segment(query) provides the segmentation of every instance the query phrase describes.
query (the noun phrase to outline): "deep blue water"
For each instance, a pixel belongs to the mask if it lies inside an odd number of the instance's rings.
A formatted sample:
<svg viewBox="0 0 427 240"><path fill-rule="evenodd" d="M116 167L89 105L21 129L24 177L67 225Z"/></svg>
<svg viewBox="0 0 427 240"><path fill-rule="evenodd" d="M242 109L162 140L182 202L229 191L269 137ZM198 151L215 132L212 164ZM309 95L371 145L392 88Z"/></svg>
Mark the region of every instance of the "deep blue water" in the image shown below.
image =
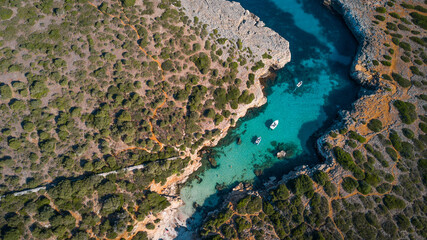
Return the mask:
<svg viewBox="0 0 427 240"><path fill-rule="evenodd" d="M315 164L321 161L315 153L314 142L323 129L327 128L336 117L339 109L348 109L355 100L359 89L349 76L351 62L356 52L357 43L348 28L340 17L322 5L323 0L239 0L243 7L258 16L266 25L274 30L290 42L290 47L292 59L285 67L277 72L277 77L269 83L267 90L268 103L259 109L254 110L246 117L240 120L238 127L230 131L226 138L214 150L218 168L209 168L198 174L202 181L193 180L181 190L181 196L186 205L181 211L195 218L197 223L201 209L196 212L193 206L194 202L204 207L213 207L218 204L219 196L215 187L219 184L230 187L240 181L253 181L258 179L253 170L263 170L263 177L274 175L279 176L290 171L297 166L307 164ZM285 149L288 153L287 158L280 160L273 155L280 149ZM279 120L279 126L273 131L267 127L272 120ZM253 139L257 136L261 136L263 141L258 145L253 145ZM303 80L303 85L297 89L296 83ZM242 144L238 145L236 141L237 136L241 138Z"/></svg>

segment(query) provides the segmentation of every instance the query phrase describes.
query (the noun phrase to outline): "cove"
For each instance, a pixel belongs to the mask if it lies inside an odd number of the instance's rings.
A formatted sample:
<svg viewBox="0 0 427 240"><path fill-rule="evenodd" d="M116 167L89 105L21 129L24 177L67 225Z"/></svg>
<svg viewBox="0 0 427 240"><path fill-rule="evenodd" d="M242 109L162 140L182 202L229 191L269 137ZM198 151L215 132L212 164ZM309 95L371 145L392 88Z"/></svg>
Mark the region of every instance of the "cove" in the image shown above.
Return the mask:
<svg viewBox="0 0 427 240"><path fill-rule="evenodd" d="M220 195L215 186L233 187L237 182L246 181L255 182L258 178L254 171L263 172L262 177L280 176L301 165L312 165L323 161L316 155L314 141L336 119L339 109L348 109L356 99L359 88L349 77L351 62L356 52L357 43L341 17L322 5L322 0L239 0L242 6L259 17L268 26L289 41L292 59L284 68L278 71L275 79L268 82L266 88L267 104L260 108L252 110L247 116L239 121L236 128L232 129L219 145L212 149L218 165L216 168L206 168L197 174L201 181L195 179L187 183L179 192L185 204L180 210L194 220L189 222L189 228L199 223L202 209L215 207L220 202ZM279 159L274 155L280 150L286 150L288 154L285 159ZM268 126L274 120L279 120L279 124L275 130L270 130ZM253 144L254 138L262 136L262 142L258 145ZM303 80L303 85L297 89L296 84ZM203 207L196 211L193 203ZM237 137L241 138L241 144L237 144Z"/></svg>

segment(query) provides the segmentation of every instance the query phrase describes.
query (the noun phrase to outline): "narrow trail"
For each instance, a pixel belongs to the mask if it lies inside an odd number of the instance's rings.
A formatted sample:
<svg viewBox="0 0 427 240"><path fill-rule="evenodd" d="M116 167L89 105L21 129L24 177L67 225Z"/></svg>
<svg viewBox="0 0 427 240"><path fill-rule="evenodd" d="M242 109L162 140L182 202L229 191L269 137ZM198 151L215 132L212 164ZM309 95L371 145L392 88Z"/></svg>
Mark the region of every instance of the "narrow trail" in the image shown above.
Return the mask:
<svg viewBox="0 0 427 240"><path fill-rule="evenodd" d="M141 37L136 28L136 27L130 24L130 19L125 15L123 7L120 8L123 14L119 16L113 15L106 12L101 11L98 7L98 6L91 2L86 2L89 4L94 7L97 11L101 13L111 17L111 18L115 18L119 20L123 26L127 26L131 28L136 34L139 40ZM165 97L165 98L164 102L158 106L153 110L153 114L150 118L149 124L150 126L150 130L151 136L148 138L156 142L160 146L160 150L162 150L164 146L164 144L158 140L158 139L154 133L154 128L151 122L155 117L157 114L157 110L162 107L163 107L167 100L168 96L164 90L163 93ZM161 81L165 80L164 70L162 69L160 61L156 59L151 55L143 48L138 44L137 43L138 48L147 56L158 65L158 67L161 71ZM116 152L116 155L124 151L126 151L136 149L143 150L149 152L151 152L149 150L145 148L133 147L129 147ZM126 22L122 20L121 16L126 19L127 23Z"/></svg>

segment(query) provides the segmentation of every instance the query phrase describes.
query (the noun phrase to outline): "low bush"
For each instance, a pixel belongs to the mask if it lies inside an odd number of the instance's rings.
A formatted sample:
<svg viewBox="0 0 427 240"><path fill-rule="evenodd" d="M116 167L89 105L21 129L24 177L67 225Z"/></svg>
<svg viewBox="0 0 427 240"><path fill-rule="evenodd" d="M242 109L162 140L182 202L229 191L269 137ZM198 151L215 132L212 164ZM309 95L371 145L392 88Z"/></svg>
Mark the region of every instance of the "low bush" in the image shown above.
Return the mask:
<svg viewBox="0 0 427 240"><path fill-rule="evenodd" d="M410 44L409 44L405 42L400 42L399 44L399 48L400 47L406 51L411 51L411 47Z"/></svg>
<svg viewBox="0 0 427 240"><path fill-rule="evenodd" d="M0 7L0 20L6 20L10 18L11 18L12 14L13 16L13 11L10 9L2 7Z"/></svg>
<svg viewBox="0 0 427 240"><path fill-rule="evenodd" d="M361 143L362 143L366 142L366 138L365 138L357 133L353 131L349 131L349 138L356 140Z"/></svg>
<svg viewBox="0 0 427 240"><path fill-rule="evenodd" d="M385 17L381 15L375 15L374 17L379 20L382 21L386 20L385 19Z"/></svg>
<svg viewBox="0 0 427 240"><path fill-rule="evenodd" d="M254 72L264 67L265 65L261 60L255 63L255 65L250 69Z"/></svg>
<svg viewBox="0 0 427 240"><path fill-rule="evenodd" d="M405 88L407 88L411 86L411 81L403 77L399 74L393 72L392 75L393 79L401 86Z"/></svg>
<svg viewBox="0 0 427 240"><path fill-rule="evenodd" d="M347 178L344 178L342 182L342 186L345 191L349 193L352 193L358 186L358 182L354 179L350 177L345 177Z"/></svg>
<svg viewBox="0 0 427 240"><path fill-rule="evenodd" d="M374 10L376 10L376 12L381 13L386 13L387 12L386 8L382 7L378 7Z"/></svg>
<svg viewBox="0 0 427 240"><path fill-rule="evenodd" d="M406 205L404 201L398 197L397 197L394 195L387 195L383 197L383 202L386 207L391 210L394 209L404 209Z"/></svg>
<svg viewBox="0 0 427 240"><path fill-rule="evenodd" d="M377 132L381 131L382 127L382 122L380 120L376 119L372 119L367 125L368 128L372 131Z"/></svg>
<svg viewBox="0 0 427 240"><path fill-rule="evenodd" d="M415 105L411 104L413 103L405 102L400 100L396 100L393 104L399 112L399 115L403 123L408 124L412 124L417 118L417 114Z"/></svg>
<svg viewBox="0 0 427 240"><path fill-rule="evenodd" d="M425 16L416 12L413 12L409 14L412 18L411 20L412 22L425 30L427 30L427 16Z"/></svg>
<svg viewBox="0 0 427 240"><path fill-rule="evenodd" d="M349 169L354 167L355 165L353 159L350 154L345 151L341 148L337 146L333 148L334 154L337 160L337 161L344 169L349 170Z"/></svg>
<svg viewBox="0 0 427 240"><path fill-rule="evenodd" d="M402 131L403 135L409 139L413 139L415 135L413 131L412 130L407 128L403 128Z"/></svg>

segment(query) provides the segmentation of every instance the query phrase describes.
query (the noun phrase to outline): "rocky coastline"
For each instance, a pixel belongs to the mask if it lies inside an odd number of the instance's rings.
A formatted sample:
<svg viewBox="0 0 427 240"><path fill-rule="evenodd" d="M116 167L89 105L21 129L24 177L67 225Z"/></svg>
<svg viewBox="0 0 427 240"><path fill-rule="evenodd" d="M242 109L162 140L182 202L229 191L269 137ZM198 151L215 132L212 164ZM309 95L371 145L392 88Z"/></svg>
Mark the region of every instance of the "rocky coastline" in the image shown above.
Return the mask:
<svg viewBox="0 0 427 240"><path fill-rule="evenodd" d="M240 3L223 0L207 0L203 1L193 0L181 0L183 11L191 18L195 18L207 25L208 32L216 32L220 37L225 38L233 42L241 41L243 48L249 48L254 56L256 61L262 60L266 66L256 71L255 76L256 80L252 91L256 98L249 104L245 105L241 105L232 119L236 122L239 118L244 117L249 109L260 107L266 103L265 93L263 92L265 81L260 81L269 77L274 71L284 67L291 59L291 54L289 48L289 42L264 24L258 17L243 8ZM212 147L218 144L219 141L226 136L230 128L234 126L231 119L220 126L221 132L215 139L208 141L200 147L193 153L188 152L187 155L191 157L191 162L179 176L171 176L164 185L154 184L151 185L151 190L159 192L168 198L172 205L159 214L160 221L155 230L148 232L150 239L174 239L177 235L174 227L185 225L185 221L189 217L180 212L179 209L183 203L178 194L178 186L186 182L191 174L197 170L201 165L201 159L198 152L205 147ZM272 57L267 59L260 58L264 53L267 53Z"/></svg>
<svg viewBox="0 0 427 240"><path fill-rule="evenodd" d="M356 38L359 44L358 50L353 62L350 74L353 80L363 87L359 93L360 97L352 106L352 110L339 112L340 118L331 126L330 130L344 126L348 127L355 124L351 116L359 113L369 98L380 98L389 93L380 90L381 84L369 70L372 66L371 61L381 48L377 46L380 42L378 38L386 37L377 31L371 29L369 22L359 15L364 11L359 6L366 8L374 8L385 3L387 1L372 2L364 0L351 1L347 0L333 0L323 2L333 10L337 12L344 18L347 25ZM257 17L241 7L239 3L224 1L214 1L221 3L213 5L213 0L204 1L184 0L182 3L188 15L192 17L197 17L202 21L207 21L210 30L218 29L218 33L231 39L244 39L241 29L245 29L251 26L259 27L264 25ZM326 130L324 135L319 138L316 143L317 152L324 159L324 163L310 167L303 165L285 175L280 179L273 178L264 185L269 189L279 184L285 182L302 174L311 175L316 171L321 170L329 173L334 182L338 182L344 171L338 167L332 152L323 146L328 142L332 142ZM177 211L181 204L174 204L164 211L169 211L171 217L164 218L153 236L156 239L164 236L164 229L170 229L185 222L185 216ZM275 70L284 66L282 54L272 54L273 58L267 62L265 67L257 72L256 79L265 79ZM266 101L260 81L256 81L256 85L261 91L256 94L255 101L243 111L239 112L237 119L244 116L249 108L262 106ZM244 45L250 47L256 56L263 55L262 49L256 43L264 39L257 36L249 41L243 41ZM208 17L223 11L215 9L218 8L225 9L225 13L231 14L232 18L240 23L234 25L227 21L226 15L218 19ZM237 194L248 191L248 187L238 186L233 191L227 199L232 199ZM215 146L221 138L225 137L231 124L218 137L204 146ZM171 240L176 232L168 231ZM183 183L187 180L188 176L177 183ZM176 184L167 189L175 190ZM241 17L230 13L240 13ZM334 141L334 145L342 145ZM287 52L290 61L289 48ZM199 157L193 156L194 161ZM172 201L181 201L179 198ZM277 32L268 36L274 36ZM287 47L290 44L286 42ZM375 89L370 91L366 89Z"/></svg>

